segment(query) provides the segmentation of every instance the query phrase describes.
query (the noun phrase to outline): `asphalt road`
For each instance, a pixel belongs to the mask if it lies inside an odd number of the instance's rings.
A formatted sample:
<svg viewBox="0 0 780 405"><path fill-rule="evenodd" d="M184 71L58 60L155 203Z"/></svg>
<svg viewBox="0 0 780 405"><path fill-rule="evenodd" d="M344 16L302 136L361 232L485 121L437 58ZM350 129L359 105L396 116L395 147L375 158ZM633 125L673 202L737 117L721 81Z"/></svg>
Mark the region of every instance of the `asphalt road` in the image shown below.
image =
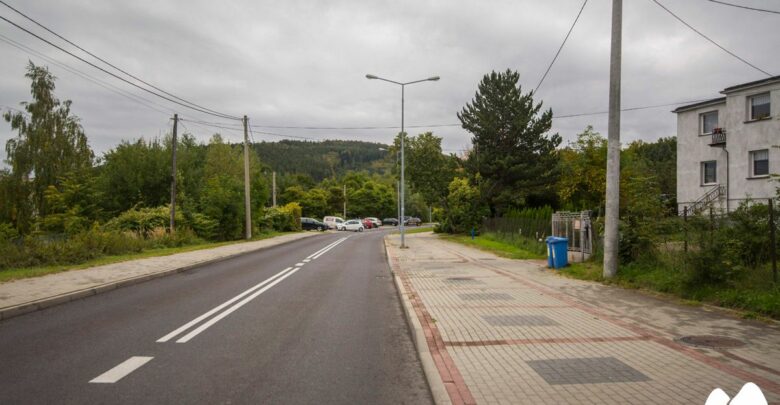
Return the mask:
<svg viewBox="0 0 780 405"><path fill-rule="evenodd" d="M182 273L150 281L0 322L0 404L124 403L209 404L275 403L360 404L394 403L423 404L432 402L391 278L382 243L384 230L359 233L334 233L289 243Z"/></svg>

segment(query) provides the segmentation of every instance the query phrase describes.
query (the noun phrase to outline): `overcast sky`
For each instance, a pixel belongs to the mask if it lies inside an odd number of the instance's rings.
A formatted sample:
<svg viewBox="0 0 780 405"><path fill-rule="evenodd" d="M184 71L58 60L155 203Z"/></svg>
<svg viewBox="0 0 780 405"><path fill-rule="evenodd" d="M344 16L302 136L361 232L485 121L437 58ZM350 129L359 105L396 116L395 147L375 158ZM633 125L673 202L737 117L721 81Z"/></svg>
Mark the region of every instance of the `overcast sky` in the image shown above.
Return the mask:
<svg viewBox="0 0 780 405"><path fill-rule="evenodd" d="M175 95L229 115L248 115L252 125L337 127L400 126L400 87L365 78L367 72L399 81L411 81L439 74L441 80L406 87L406 125L458 124L456 113L473 98L480 78L492 70L517 70L525 92L536 86L583 3L579 0L437 1L198 1L4 0L16 8L98 56ZM126 85L0 21L0 108L17 107L20 101L30 100L28 80L24 78L26 61L47 65L58 78L56 93L61 100L70 99L98 156L124 139L156 137L169 131L172 111L191 119L218 122L226 121L179 107ZM716 97L724 87L766 77L730 56L682 25L650 0L628 0L624 2L622 99L624 108ZM607 111L611 0L590 0L560 57L536 96L557 115ZM705 0L659 0L682 18L746 60L773 74L780 74L780 16L724 6ZM622 113L622 141L651 140L675 134L674 106ZM320 139L355 139L390 143L397 129L357 130L268 129L264 131ZM589 124L606 136L607 115L554 119L552 130L568 141ZM445 150L455 152L469 147L470 135L458 126L429 128L442 137ZM109 90L44 59L7 44L4 37L117 88ZM209 128L186 122L183 128L205 142L215 130L233 141L241 140L241 132ZM780 10L779 0L729 0L744 5ZM44 35L43 31L1 5L0 14ZM0 124L0 144L14 135L3 120ZM129 99L128 92L158 104L152 108ZM276 136L259 134L255 129L254 140L279 140ZM427 129L413 128L410 135Z"/></svg>

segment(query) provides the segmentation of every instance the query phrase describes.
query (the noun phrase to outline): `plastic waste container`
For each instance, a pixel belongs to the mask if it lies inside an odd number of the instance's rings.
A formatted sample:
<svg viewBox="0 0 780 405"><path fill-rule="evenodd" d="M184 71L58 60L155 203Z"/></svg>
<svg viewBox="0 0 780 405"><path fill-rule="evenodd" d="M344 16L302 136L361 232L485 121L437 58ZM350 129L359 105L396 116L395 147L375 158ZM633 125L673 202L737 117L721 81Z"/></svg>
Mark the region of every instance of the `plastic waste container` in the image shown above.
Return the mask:
<svg viewBox="0 0 780 405"><path fill-rule="evenodd" d="M562 268L568 265L568 238L550 236L546 239L548 254L548 267L557 269Z"/></svg>

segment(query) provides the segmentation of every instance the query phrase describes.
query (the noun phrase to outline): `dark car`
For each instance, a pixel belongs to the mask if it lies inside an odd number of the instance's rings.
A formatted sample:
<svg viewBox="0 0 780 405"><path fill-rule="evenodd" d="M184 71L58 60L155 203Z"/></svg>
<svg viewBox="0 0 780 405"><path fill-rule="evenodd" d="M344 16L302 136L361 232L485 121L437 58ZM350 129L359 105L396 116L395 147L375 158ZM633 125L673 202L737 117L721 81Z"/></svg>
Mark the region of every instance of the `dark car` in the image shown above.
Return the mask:
<svg viewBox="0 0 780 405"><path fill-rule="evenodd" d="M328 229L328 225L313 218L301 217L301 226L302 230L311 230L324 231Z"/></svg>
<svg viewBox="0 0 780 405"><path fill-rule="evenodd" d="M420 226L422 222L420 218L414 217L405 217L404 221L404 225L409 226Z"/></svg>
<svg viewBox="0 0 780 405"><path fill-rule="evenodd" d="M398 226L399 222L396 218L386 218L382 220L382 224L385 225Z"/></svg>

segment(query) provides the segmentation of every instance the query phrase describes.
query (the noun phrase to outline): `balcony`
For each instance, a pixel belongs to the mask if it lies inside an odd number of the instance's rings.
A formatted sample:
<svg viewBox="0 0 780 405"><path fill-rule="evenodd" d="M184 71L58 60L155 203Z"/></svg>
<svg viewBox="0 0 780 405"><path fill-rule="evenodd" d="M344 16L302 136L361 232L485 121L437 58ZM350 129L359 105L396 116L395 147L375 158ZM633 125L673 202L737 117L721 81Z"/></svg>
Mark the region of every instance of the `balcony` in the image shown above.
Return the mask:
<svg viewBox="0 0 780 405"><path fill-rule="evenodd" d="M714 128L711 137L711 141L710 146L726 146L726 131L721 128Z"/></svg>

